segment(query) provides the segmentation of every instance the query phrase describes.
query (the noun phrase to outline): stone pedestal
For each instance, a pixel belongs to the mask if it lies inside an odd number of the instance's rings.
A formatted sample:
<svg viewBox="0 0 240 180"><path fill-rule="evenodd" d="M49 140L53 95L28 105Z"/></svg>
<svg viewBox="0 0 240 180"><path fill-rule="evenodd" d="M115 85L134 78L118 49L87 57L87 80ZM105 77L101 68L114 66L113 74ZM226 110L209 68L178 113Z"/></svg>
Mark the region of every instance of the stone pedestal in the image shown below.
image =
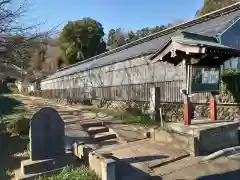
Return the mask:
<svg viewBox="0 0 240 180"><path fill-rule="evenodd" d="M40 176L49 174L58 171L62 170L65 166L72 165L73 165L76 160L76 158L73 153L65 153L67 154L63 155L53 158L41 160L38 160L34 161L30 159L22 161L20 170L19 170L15 173L16 179L21 180L29 179L30 180Z"/></svg>
<svg viewBox="0 0 240 180"><path fill-rule="evenodd" d="M210 120L208 121L203 121L197 120L199 121L193 121L192 125L187 126L182 123L166 123L166 131L157 130L157 129L151 131L151 136L154 140L159 141L165 141L170 142L183 148L189 151L190 154L194 156L203 155L217 151L223 149L239 145L238 133L238 129L239 123L237 122L217 121L214 122Z"/></svg>

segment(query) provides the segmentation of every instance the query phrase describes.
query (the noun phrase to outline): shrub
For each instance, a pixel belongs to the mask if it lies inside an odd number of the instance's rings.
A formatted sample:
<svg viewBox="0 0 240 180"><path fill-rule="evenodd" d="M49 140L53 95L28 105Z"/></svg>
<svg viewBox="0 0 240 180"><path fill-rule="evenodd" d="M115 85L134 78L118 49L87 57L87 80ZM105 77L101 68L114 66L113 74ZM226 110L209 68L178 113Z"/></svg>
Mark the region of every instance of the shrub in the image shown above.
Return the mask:
<svg viewBox="0 0 240 180"><path fill-rule="evenodd" d="M16 94L20 93L19 92L18 88L17 88L16 84L12 83L7 83L7 86L11 93Z"/></svg>
<svg viewBox="0 0 240 180"><path fill-rule="evenodd" d="M228 96L229 102L234 103L240 103L240 70L238 69L226 69L222 71L221 77L222 81L221 86L221 94L225 96Z"/></svg>
<svg viewBox="0 0 240 180"><path fill-rule="evenodd" d="M30 121L31 120L23 116L20 116L20 117L10 122L7 126L8 131L10 131L12 133L26 135L29 133L29 129L30 125L29 126Z"/></svg>

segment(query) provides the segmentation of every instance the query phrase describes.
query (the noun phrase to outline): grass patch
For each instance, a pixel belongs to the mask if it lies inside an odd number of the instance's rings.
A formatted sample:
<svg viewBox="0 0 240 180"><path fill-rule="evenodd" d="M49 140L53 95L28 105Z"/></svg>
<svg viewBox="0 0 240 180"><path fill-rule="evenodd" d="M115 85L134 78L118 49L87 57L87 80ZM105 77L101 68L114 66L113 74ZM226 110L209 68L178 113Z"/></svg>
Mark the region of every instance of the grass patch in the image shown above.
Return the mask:
<svg viewBox="0 0 240 180"><path fill-rule="evenodd" d="M29 140L28 136L23 137L21 136L11 136L11 133L7 133L7 131L4 127L4 132L0 132L4 134L2 139L3 147L1 152L0 153L0 179L3 180L8 180L12 178L13 178L13 171L19 168L20 166L21 160L27 159L28 158L27 147ZM9 96L0 96L0 119L5 127L9 124L13 124L18 121L17 126L14 127L18 130L22 132L22 128L24 123L22 118L26 112L26 110L23 104L19 101Z"/></svg>
<svg viewBox="0 0 240 180"><path fill-rule="evenodd" d="M64 168L62 172L54 174L55 175L39 177L38 180L100 180L95 173L88 168L84 166L82 166L77 168L69 167Z"/></svg>
<svg viewBox="0 0 240 180"><path fill-rule="evenodd" d="M25 135L28 134L29 130L29 125L30 121L29 117L26 117L26 109L24 106L24 104L17 100L9 96L0 96L0 121L4 124L6 128L3 130L16 134L21 134Z"/></svg>
<svg viewBox="0 0 240 180"><path fill-rule="evenodd" d="M12 94L12 93L16 94L20 94L19 93L18 89L15 83L9 82L4 82L0 84L0 93L8 94Z"/></svg>
<svg viewBox="0 0 240 180"><path fill-rule="evenodd" d="M106 115L112 117L113 120L121 120L126 123L131 124L141 125L146 126L150 126L159 125L159 122L153 121L149 116L149 115L144 114L139 111L140 112L136 113L128 112L127 110L119 108L111 109L110 107L109 109L105 108L87 107L88 108L83 108L84 110L96 113L96 114L101 112Z"/></svg>
<svg viewBox="0 0 240 180"><path fill-rule="evenodd" d="M9 119L7 120L14 118L16 116L17 118L20 114L21 115L26 112L26 110L24 106L21 102L16 99L12 98L8 96L0 96L0 116L2 120Z"/></svg>
<svg viewBox="0 0 240 180"><path fill-rule="evenodd" d="M7 83L7 88L9 89L10 93L17 94L19 94L19 91L15 83Z"/></svg>
<svg viewBox="0 0 240 180"><path fill-rule="evenodd" d="M4 146L2 151L0 154L0 179L3 180L8 180L13 178L14 176L13 171L19 168L22 160L28 159L29 156L27 150L27 146L29 142L29 141L28 137L15 136L11 137L6 135L4 138Z"/></svg>
<svg viewBox="0 0 240 180"><path fill-rule="evenodd" d="M9 122L7 125L8 132L14 133L15 134L28 135L29 133L30 123L30 119L25 117L24 115L23 115Z"/></svg>
<svg viewBox="0 0 240 180"><path fill-rule="evenodd" d="M158 124L158 122L151 120L151 118L147 115L140 113L142 114L134 114L125 110L121 109L104 109L103 112L104 113L109 116L113 117L113 119L117 120L121 120L125 122L125 123L132 124L136 124L141 125L150 126Z"/></svg>

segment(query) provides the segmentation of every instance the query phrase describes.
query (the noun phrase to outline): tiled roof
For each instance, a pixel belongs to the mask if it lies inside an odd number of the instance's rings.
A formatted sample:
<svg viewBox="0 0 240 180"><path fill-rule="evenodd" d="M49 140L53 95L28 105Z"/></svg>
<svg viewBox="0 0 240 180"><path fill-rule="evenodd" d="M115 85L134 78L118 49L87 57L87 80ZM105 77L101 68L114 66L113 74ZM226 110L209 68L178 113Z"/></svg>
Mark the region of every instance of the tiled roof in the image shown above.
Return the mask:
<svg viewBox="0 0 240 180"><path fill-rule="evenodd" d="M182 31L190 32L202 35L209 36L213 36L218 37L225 30L240 18L240 2L220 10L214 12L193 20L167 29L146 37L107 52L91 58L84 61L68 67L62 69L47 78L46 80L52 79L63 76L72 74L90 69L107 65L119 62L136 57L142 55L152 54L158 50L170 37L178 35Z"/></svg>

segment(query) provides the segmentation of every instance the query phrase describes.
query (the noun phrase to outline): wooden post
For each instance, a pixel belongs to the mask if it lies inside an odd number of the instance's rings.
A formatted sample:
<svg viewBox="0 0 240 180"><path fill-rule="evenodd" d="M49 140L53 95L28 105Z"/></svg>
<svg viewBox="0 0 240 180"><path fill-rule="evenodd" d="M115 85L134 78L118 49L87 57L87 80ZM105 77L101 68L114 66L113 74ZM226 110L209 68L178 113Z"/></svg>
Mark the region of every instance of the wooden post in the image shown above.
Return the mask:
<svg viewBox="0 0 240 180"><path fill-rule="evenodd" d="M210 103L210 116L211 120L215 121L216 119L217 121L217 109L216 102L215 93L212 92L211 94Z"/></svg>
<svg viewBox="0 0 240 180"><path fill-rule="evenodd" d="M189 59L185 59L185 71L186 75L185 84L185 88L186 88L184 92L183 91L184 99L184 105L183 109L184 123L186 125L191 125L191 116L192 110L190 105L191 105L190 99L188 95L189 78L189 73L190 73L188 68L189 64Z"/></svg>
<svg viewBox="0 0 240 180"><path fill-rule="evenodd" d="M190 102L191 103L189 98L187 94L185 94L184 97L184 105L183 109L184 107L184 113L183 111L184 115L183 113L184 117L184 124L187 125L191 125L191 112L192 114L191 110L192 111L190 106Z"/></svg>

